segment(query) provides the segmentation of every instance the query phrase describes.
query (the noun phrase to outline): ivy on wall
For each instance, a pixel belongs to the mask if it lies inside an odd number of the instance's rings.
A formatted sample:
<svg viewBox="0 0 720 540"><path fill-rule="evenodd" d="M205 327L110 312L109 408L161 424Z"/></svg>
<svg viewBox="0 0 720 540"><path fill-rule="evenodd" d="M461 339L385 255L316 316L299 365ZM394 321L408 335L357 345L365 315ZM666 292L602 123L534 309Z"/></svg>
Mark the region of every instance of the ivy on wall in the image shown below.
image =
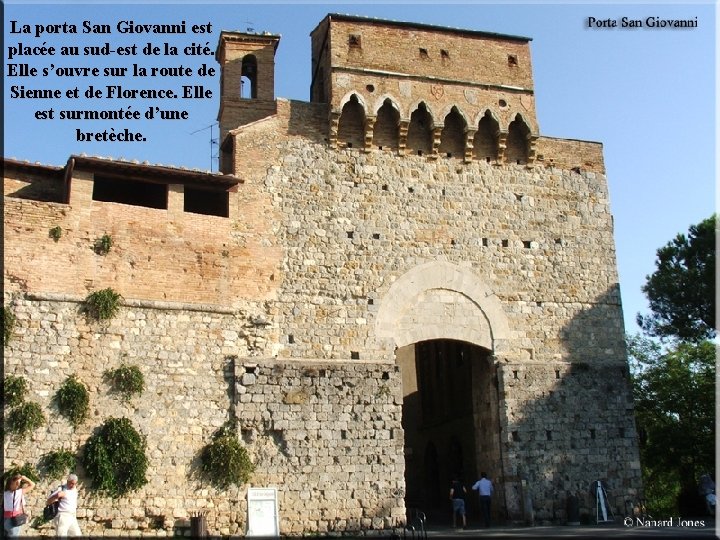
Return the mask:
<svg viewBox="0 0 720 540"><path fill-rule="evenodd" d="M95 488L101 492L116 498L138 489L147 484L146 474L148 466L148 459L146 455L146 439L133 426L130 420L126 418L109 418L100 427L87 441L83 456L83 465Z"/></svg>
<svg viewBox="0 0 720 540"><path fill-rule="evenodd" d="M221 489L225 489L232 485L241 486L247 482L255 468L245 448L240 444L237 430L227 424L215 434L212 441L202 450L201 455L202 472L213 485Z"/></svg>
<svg viewBox="0 0 720 540"><path fill-rule="evenodd" d="M87 389L84 384L74 375L67 378L58 390L55 397L58 408L61 414L66 417L76 429L86 419L89 409L89 394Z"/></svg>

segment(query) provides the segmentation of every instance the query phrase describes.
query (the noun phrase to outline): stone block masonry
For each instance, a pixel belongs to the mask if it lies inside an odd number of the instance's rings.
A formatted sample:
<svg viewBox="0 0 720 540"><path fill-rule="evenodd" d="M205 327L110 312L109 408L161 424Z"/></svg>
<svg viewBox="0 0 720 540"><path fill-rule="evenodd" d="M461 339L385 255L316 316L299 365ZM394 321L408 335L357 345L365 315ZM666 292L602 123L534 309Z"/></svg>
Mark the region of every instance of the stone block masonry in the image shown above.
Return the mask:
<svg viewBox="0 0 720 540"><path fill-rule="evenodd" d="M401 424L402 398L399 371L395 365L375 364L344 365L319 361L289 362L263 361L236 364L237 403L235 413L244 440L254 449L258 470L253 479L258 485L280 486L281 530L291 534L397 528L405 519L403 435Z"/></svg>
<svg viewBox="0 0 720 540"><path fill-rule="evenodd" d="M5 374L23 375L30 383L29 400L40 402L49 424L23 443L6 436L4 441L5 463L38 463L44 454L59 447L82 454L83 445L93 430L109 417L127 417L146 438L149 461L148 484L132 496L137 505L96 495L79 467L82 492L79 516L84 534L116 536L131 529L139 535L164 536L185 528L193 512L206 511L209 529L213 534L242 535L247 514L244 486L220 492L204 483L198 472L198 455L213 433L227 421L235 419L257 469L250 485L279 487L282 531L289 534L395 528L404 520L402 398L397 367L385 364L344 365L255 359L251 355L265 353L256 344L268 342L250 314L192 310L170 305L123 306L119 317L107 323L90 323L78 311L77 301L33 299L5 299L17 316L17 329L6 351ZM64 379L74 374L90 389L90 418L75 431L53 406L53 397ZM140 366L147 384L143 394L126 403L111 393L103 373L124 363ZM28 509L37 516L43 507L44 495L60 481L44 479L28 498Z"/></svg>

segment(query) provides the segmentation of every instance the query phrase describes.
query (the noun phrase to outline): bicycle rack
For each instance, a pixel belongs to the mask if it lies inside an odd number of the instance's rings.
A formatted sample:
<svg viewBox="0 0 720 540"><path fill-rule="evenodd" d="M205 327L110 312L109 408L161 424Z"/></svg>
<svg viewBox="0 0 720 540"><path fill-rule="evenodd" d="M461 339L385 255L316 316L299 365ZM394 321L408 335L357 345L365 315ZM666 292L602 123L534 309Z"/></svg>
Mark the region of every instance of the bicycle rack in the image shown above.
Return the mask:
<svg viewBox="0 0 720 540"><path fill-rule="evenodd" d="M426 519L426 514L418 509L408 509L407 514L407 524L403 532L403 538L410 538L427 539L427 532L425 527Z"/></svg>

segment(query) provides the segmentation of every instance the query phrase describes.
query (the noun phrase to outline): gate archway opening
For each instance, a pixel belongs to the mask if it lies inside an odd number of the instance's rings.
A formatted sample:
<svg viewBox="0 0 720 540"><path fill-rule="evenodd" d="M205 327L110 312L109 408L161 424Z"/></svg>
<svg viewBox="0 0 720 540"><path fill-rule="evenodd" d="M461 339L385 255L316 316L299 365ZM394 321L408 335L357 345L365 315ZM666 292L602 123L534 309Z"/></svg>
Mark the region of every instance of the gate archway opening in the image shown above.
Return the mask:
<svg viewBox="0 0 720 540"><path fill-rule="evenodd" d="M456 473L468 490L466 501L469 523L479 516L477 493L470 490L470 486L478 479L481 470L500 470L500 445L498 411L497 378L491 350L466 342L447 339L433 339L410 344L396 350L396 360L401 369L403 385L403 410L402 421L405 437L405 501L408 511L418 509L426 513L429 522L447 525L452 521L451 504L448 498L451 477Z"/></svg>

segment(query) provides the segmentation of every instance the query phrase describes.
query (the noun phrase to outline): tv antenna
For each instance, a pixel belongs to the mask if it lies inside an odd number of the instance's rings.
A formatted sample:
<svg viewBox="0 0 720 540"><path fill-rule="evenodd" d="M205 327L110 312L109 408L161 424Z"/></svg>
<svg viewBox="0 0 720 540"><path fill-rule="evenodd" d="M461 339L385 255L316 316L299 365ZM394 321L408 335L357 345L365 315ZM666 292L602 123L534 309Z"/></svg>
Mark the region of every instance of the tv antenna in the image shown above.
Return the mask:
<svg viewBox="0 0 720 540"><path fill-rule="evenodd" d="M218 146L218 140L213 137L213 128L218 124L215 122L203 128L201 128L195 131L191 132L191 135L210 129L210 172L213 172L213 165L214 161L213 160L217 157L214 153L214 146Z"/></svg>

